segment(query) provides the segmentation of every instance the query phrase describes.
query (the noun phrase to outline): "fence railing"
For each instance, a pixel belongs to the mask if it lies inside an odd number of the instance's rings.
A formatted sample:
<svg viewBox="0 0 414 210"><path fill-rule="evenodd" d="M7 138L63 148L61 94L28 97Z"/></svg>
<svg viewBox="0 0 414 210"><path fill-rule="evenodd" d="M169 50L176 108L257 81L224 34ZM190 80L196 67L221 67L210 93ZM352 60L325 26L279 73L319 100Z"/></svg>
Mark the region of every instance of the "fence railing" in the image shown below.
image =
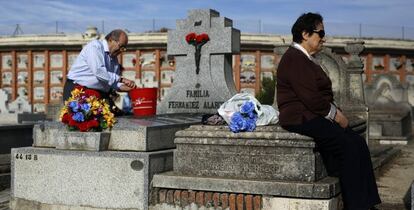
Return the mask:
<svg viewBox="0 0 414 210"><path fill-rule="evenodd" d="M147 32L158 31L161 29L175 29L175 20L171 19L139 19L133 20L130 19L126 20L113 20L91 21L65 21L43 22L24 22L13 24L0 22L0 35L42 34L57 34L62 33L66 34L75 33L84 33L87 27L93 26L97 27L100 33L107 33L111 30L117 28L125 29L130 32ZM397 26L375 25L360 23L351 23L325 22L325 29L328 36L370 37L379 38L408 39L414 39L414 27L408 26ZM290 34L291 23L282 24L278 24L267 22L258 19L256 20L233 20L233 26L239 29L243 33L272 34L281 34L286 35Z"/></svg>

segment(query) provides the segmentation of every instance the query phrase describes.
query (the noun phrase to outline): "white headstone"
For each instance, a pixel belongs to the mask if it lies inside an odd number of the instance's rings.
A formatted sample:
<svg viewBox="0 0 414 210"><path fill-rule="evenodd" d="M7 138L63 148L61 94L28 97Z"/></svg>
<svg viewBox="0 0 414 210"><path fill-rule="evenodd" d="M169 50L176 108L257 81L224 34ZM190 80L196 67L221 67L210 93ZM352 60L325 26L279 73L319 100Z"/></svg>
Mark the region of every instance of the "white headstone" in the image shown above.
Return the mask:
<svg viewBox="0 0 414 210"><path fill-rule="evenodd" d="M20 96L18 97L17 97L15 101L11 102L9 105L9 111L16 113L31 112L32 112L31 106L25 97Z"/></svg>
<svg viewBox="0 0 414 210"><path fill-rule="evenodd" d="M219 16L218 12L210 9L200 10L189 10L188 18L183 20L177 20L176 25L176 30L172 30L168 32L168 37L167 54L175 57L176 63L175 80L171 89L161 102L157 108L158 114L169 113L215 113L221 104L233 96L236 92L232 70L232 54L240 52L240 31L232 27L232 20ZM209 39L202 44L189 44L185 37L191 33L195 33L195 35L207 34ZM195 60L199 57L198 61Z"/></svg>
<svg viewBox="0 0 414 210"><path fill-rule="evenodd" d="M9 113L8 109L7 108L6 104L8 100L8 96L7 92L1 89L0 90L0 113L4 114L5 113Z"/></svg>

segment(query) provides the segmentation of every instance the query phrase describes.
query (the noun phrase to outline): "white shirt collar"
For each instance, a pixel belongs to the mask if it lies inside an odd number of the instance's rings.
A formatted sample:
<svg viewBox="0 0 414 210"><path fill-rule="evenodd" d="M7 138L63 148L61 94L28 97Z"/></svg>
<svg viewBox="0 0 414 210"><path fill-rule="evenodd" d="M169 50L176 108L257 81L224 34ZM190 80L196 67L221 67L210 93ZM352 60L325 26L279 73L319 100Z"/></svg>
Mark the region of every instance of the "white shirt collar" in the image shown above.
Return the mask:
<svg viewBox="0 0 414 210"><path fill-rule="evenodd" d="M313 59L306 50L305 48L304 48L299 44L295 42L293 42L292 46L301 51L311 60L313 60Z"/></svg>
<svg viewBox="0 0 414 210"><path fill-rule="evenodd" d="M103 39L102 41L104 49L105 52L109 52L109 48L108 43L106 39Z"/></svg>

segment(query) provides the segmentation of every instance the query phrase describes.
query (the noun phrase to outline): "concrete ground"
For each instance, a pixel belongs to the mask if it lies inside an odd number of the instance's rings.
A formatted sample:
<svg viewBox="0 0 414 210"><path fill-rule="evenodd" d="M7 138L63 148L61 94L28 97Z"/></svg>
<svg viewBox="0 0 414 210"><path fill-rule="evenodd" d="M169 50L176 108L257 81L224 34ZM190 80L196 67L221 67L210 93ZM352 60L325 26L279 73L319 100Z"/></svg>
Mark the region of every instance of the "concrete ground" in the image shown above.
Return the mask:
<svg viewBox="0 0 414 210"><path fill-rule="evenodd" d="M377 178L377 182L379 190L380 195L383 203L378 207L382 210L403 210L407 209L411 210L411 191L410 187L414 179L414 140L411 140L409 144L404 146L400 146L401 152L398 156L389 162L386 166L382 168Z"/></svg>
<svg viewBox="0 0 414 210"><path fill-rule="evenodd" d="M9 210L9 206L8 206L10 198L10 189L5 189L7 190L0 191L0 210Z"/></svg>

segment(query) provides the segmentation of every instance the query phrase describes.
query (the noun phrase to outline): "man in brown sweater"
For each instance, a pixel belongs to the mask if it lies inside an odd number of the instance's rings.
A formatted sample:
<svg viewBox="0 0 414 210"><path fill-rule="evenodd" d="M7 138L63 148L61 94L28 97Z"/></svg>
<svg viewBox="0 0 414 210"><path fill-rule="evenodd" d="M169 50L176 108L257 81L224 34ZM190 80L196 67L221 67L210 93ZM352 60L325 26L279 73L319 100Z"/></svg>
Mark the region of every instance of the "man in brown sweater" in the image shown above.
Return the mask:
<svg viewBox="0 0 414 210"><path fill-rule="evenodd" d="M324 30L323 19L319 14L307 13L299 17L292 28L293 42L280 61L277 73L277 101L280 114L279 121L282 127L286 130L308 136L313 138L323 159L329 175L339 176L345 209L349 210L370 209L375 209L375 205L381 202L378 193L369 152L365 139L348 127L348 120L336 106L333 100L332 82L319 65L314 60L313 55L322 49L325 34Z"/></svg>

